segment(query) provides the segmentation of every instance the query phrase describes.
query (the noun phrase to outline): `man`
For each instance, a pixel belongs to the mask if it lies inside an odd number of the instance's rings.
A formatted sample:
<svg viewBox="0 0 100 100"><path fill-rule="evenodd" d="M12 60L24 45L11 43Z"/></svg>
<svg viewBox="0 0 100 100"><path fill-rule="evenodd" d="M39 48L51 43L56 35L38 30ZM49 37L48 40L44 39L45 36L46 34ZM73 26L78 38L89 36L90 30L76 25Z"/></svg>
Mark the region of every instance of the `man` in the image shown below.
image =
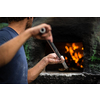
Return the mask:
<svg viewBox="0 0 100 100"><path fill-rule="evenodd" d="M26 18L28 17L13 17L15 18L11 17L11 19L9 16L8 21L9 24L8 27L4 28L0 31L0 83L4 83L17 84L25 84L30 83L37 78L41 71L49 64L54 64L63 62L64 60L65 59L61 58L63 60L59 60L56 55L55 53L50 54L45 57L33 67L32 68L28 70L28 67L24 50L23 46L22 46L26 40L33 36L34 37L38 39L45 40L51 40L49 41L53 42L53 38L51 32L51 28L50 26L46 24L42 24L31 28L33 20L33 18L32 17ZM39 32L41 28L46 28L47 32L46 34L40 35Z"/></svg>

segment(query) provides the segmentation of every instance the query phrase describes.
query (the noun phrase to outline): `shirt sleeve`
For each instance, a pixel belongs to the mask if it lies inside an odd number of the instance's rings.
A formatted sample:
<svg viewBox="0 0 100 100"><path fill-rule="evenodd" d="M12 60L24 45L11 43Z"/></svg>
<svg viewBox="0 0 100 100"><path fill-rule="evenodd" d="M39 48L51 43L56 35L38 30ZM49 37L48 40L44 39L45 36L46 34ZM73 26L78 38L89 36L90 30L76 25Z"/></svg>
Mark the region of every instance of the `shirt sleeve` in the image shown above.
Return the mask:
<svg viewBox="0 0 100 100"><path fill-rule="evenodd" d="M9 32L4 31L0 31L0 45L1 45L10 40L11 38L11 37L9 33Z"/></svg>

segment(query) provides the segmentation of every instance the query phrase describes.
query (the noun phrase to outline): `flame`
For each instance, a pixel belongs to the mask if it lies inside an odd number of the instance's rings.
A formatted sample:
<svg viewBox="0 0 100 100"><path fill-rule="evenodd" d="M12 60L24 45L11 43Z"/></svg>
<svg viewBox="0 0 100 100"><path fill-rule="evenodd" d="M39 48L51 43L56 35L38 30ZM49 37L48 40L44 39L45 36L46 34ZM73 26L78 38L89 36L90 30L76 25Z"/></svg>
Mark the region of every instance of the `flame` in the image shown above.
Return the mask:
<svg viewBox="0 0 100 100"><path fill-rule="evenodd" d="M66 51L64 52L66 53L70 50L67 48L69 47L65 46Z"/></svg>
<svg viewBox="0 0 100 100"><path fill-rule="evenodd" d="M79 63L79 61L83 56L83 52L82 51L84 50L83 45L78 43L74 43L70 44L69 42L69 44L67 43L65 47L66 51L64 52L67 53L69 52L72 58L73 61L74 59L74 62L78 65L76 66L80 66L80 68L83 68L83 65ZM68 57L65 56L65 60L68 60ZM83 58L82 61L83 63Z"/></svg>
<svg viewBox="0 0 100 100"><path fill-rule="evenodd" d="M83 50L84 50L83 46L82 49Z"/></svg>
<svg viewBox="0 0 100 100"><path fill-rule="evenodd" d="M83 68L82 64L80 67Z"/></svg>
<svg viewBox="0 0 100 100"><path fill-rule="evenodd" d="M69 58L65 57L65 61L66 60Z"/></svg>
<svg viewBox="0 0 100 100"><path fill-rule="evenodd" d="M75 45L75 43L72 44L73 50L75 50L79 48L79 47Z"/></svg>

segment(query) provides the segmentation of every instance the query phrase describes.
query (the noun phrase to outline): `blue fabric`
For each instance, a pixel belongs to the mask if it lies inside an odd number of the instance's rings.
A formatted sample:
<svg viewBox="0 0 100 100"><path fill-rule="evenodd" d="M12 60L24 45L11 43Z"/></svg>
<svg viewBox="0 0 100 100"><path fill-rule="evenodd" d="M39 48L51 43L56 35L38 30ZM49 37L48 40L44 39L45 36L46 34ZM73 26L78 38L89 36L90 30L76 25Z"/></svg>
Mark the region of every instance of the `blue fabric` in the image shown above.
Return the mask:
<svg viewBox="0 0 100 100"><path fill-rule="evenodd" d="M26 58L25 53L23 45L18 51L12 60L6 65L0 68L0 83L3 84L26 84L28 83L27 79L28 67ZM15 37L18 36L17 32L11 28L10 27L6 27L0 30L0 45L1 45L6 42ZM15 45L16 47L16 44Z"/></svg>

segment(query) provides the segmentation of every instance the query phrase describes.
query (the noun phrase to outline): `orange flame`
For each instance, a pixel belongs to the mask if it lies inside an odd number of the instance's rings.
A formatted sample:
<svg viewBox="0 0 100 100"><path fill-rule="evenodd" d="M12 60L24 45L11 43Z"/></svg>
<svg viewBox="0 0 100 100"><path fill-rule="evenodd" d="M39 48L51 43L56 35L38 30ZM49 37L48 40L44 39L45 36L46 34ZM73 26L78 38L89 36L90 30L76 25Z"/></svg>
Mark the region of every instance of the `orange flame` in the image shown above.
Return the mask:
<svg viewBox="0 0 100 100"><path fill-rule="evenodd" d="M79 60L83 57L83 52L82 52L84 49L82 44L77 43L73 43L70 45L67 43L65 47L66 50L65 53L69 52L72 58L72 60L74 60L78 67L79 66L81 67L79 68L83 68L83 67L80 63L79 65ZM68 60L68 57L65 57L65 60ZM83 60L82 61L83 63Z"/></svg>

